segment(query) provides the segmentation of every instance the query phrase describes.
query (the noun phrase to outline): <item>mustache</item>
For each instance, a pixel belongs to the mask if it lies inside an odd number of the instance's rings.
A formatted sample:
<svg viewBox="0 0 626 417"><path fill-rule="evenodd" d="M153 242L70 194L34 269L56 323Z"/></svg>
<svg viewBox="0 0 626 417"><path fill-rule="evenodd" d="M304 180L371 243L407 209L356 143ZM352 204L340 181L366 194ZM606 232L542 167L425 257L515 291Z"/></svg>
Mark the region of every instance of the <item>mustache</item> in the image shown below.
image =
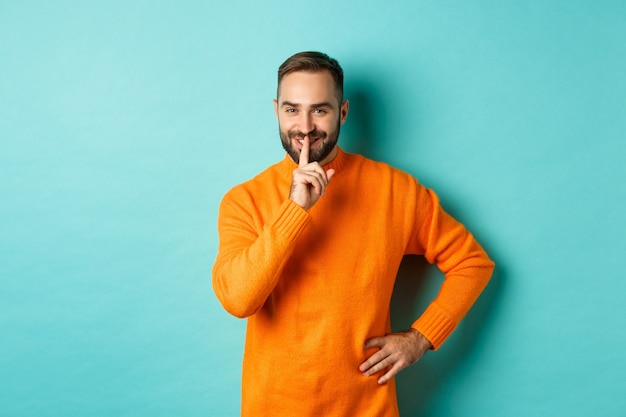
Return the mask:
<svg viewBox="0 0 626 417"><path fill-rule="evenodd" d="M289 139L294 139L303 140L305 136L309 137L310 141L314 141L318 139L323 139L327 137L327 133L317 129L315 129L307 133L295 130L289 131L288 134Z"/></svg>

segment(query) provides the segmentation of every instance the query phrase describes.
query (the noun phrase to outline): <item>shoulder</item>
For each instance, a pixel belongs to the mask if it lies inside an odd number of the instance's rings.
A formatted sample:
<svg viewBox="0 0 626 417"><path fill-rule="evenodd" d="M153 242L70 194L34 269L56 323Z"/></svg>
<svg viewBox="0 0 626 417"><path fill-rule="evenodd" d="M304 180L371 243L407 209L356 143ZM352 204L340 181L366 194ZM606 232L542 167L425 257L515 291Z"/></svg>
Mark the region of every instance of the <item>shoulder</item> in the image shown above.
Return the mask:
<svg viewBox="0 0 626 417"><path fill-rule="evenodd" d="M359 154L355 154L347 153L348 164L357 171L359 176L363 176L379 183L384 183L387 181L400 185L416 187L421 186L416 178L410 174L385 162L378 161L371 159Z"/></svg>
<svg viewBox="0 0 626 417"><path fill-rule="evenodd" d="M276 163L268 167L254 176L240 183L235 185L227 191L226 196L248 192L262 187L268 184L275 182L281 175L280 163Z"/></svg>
<svg viewBox="0 0 626 417"><path fill-rule="evenodd" d="M289 176L284 174L289 172L286 170L284 161L273 164L253 177L230 188L224 195L222 199L221 205L237 206L244 207L252 207L263 201L274 190L278 188L284 189L284 183L288 181Z"/></svg>

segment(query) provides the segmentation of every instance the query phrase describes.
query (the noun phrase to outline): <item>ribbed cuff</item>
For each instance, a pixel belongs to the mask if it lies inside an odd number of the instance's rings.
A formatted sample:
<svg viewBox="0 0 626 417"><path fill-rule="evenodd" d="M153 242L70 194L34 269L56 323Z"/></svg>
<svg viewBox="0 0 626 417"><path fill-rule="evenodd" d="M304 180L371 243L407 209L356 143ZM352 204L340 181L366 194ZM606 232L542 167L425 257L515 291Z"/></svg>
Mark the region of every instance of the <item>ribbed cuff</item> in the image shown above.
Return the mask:
<svg viewBox="0 0 626 417"><path fill-rule="evenodd" d="M438 349L456 328L457 324L452 321L447 313L438 307L435 303L431 303L424 313L413 323L412 327L424 335L432 344L434 351Z"/></svg>
<svg viewBox="0 0 626 417"><path fill-rule="evenodd" d="M276 231L288 241L294 241L308 223L310 219L308 212L288 198L281 206L273 223Z"/></svg>

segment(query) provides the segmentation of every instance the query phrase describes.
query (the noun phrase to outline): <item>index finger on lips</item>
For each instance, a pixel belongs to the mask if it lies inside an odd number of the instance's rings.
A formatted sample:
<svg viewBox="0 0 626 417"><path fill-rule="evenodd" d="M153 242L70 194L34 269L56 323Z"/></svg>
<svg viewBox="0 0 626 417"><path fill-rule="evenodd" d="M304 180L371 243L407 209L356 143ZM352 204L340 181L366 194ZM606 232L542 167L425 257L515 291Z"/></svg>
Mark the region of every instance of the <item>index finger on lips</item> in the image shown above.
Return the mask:
<svg viewBox="0 0 626 417"><path fill-rule="evenodd" d="M309 154L310 140L308 136L305 136L303 142L302 148L300 153L299 162L299 167L301 168L305 167L308 163Z"/></svg>

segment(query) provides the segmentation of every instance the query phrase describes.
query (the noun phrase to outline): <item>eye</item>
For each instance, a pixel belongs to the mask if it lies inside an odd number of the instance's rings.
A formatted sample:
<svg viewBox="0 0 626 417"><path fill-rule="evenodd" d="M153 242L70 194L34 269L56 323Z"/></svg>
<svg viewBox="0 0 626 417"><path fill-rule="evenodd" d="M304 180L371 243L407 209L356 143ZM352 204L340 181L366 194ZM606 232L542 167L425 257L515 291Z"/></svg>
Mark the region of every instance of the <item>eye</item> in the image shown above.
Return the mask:
<svg viewBox="0 0 626 417"><path fill-rule="evenodd" d="M314 112L316 114L325 114L326 112L326 110L322 109L315 109Z"/></svg>
<svg viewBox="0 0 626 417"><path fill-rule="evenodd" d="M284 111L289 114L293 114L296 113L297 110L294 108L288 108Z"/></svg>

